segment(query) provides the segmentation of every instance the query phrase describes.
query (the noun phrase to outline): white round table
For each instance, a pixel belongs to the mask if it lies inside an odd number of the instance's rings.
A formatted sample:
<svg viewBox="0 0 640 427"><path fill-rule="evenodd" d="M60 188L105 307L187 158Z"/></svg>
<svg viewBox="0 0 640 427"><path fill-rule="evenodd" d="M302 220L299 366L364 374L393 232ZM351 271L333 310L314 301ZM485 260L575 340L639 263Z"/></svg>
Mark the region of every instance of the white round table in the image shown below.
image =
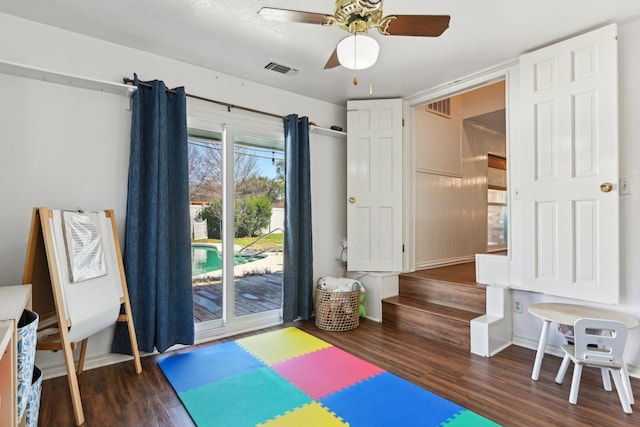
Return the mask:
<svg viewBox="0 0 640 427"><path fill-rule="evenodd" d="M640 326L640 321L629 315L611 310L595 307L574 304L556 303L537 303L529 306L528 311L533 315L544 320L531 378L534 380L538 380L547 339L550 322L555 322L566 325L573 325L577 319L584 318L589 318L613 320L619 321L625 324L630 329Z"/></svg>

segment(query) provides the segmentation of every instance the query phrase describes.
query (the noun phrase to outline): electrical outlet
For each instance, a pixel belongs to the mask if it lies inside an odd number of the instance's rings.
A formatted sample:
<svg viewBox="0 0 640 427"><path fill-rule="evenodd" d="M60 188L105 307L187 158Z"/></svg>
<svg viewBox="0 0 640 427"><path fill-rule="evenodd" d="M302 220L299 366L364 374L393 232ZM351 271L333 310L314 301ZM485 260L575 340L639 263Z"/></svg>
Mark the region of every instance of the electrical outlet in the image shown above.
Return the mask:
<svg viewBox="0 0 640 427"><path fill-rule="evenodd" d="M519 299L514 299L513 302L513 311L518 313L522 313L522 301Z"/></svg>

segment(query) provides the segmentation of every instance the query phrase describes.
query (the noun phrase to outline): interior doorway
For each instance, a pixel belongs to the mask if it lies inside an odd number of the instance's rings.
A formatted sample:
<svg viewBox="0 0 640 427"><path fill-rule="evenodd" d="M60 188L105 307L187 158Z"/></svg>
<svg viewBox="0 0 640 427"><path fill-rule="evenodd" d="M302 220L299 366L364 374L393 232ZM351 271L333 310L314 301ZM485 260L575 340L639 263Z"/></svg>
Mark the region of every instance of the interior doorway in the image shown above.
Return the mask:
<svg viewBox="0 0 640 427"><path fill-rule="evenodd" d="M477 253L504 252L508 250L508 223L506 117L506 100L505 81L501 80L468 91L414 107L415 133L414 145L415 157L415 269L420 269L471 261Z"/></svg>

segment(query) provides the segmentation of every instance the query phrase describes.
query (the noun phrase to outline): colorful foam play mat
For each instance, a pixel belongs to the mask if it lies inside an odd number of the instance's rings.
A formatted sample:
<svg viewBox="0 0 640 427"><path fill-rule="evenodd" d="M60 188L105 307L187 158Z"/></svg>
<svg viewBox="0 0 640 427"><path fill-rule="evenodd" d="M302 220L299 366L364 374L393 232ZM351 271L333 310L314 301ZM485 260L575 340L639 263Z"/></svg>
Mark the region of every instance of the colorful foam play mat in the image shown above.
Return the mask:
<svg viewBox="0 0 640 427"><path fill-rule="evenodd" d="M235 427L246 426L292 427L375 426L421 427L436 426L451 427L466 426L481 427L498 425L493 422L454 403L383 370L297 328L287 328L162 358L158 363L197 426Z"/></svg>

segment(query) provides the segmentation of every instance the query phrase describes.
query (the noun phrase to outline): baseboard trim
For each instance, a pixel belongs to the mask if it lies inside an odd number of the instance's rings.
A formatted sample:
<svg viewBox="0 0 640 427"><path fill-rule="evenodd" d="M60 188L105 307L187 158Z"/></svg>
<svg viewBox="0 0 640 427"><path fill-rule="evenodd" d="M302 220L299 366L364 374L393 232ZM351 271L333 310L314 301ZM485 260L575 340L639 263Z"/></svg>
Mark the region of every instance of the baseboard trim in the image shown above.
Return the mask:
<svg viewBox="0 0 640 427"><path fill-rule="evenodd" d="M84 371L102 367L133 360L133 356L118 354L107 354L103 355L99 355L94 357L89 357L85 360ZM67 372L64 363L62 364L58 364L47 366L38 366L41 370L43 374L43 379L45 380L67 375ZM141 354L142 357L149 355L154 353L148 353L146 354Z"/></svg>
<svg viewBox="0 0 640 427"><path fill-rule="evenodd" d="M246 324L241 328L229 330L224 328L219 328L215 330L203 331L196 333L194 345L196 345L239 334L282 324L282 319L265 323L252 323ZM124 362L133 361L133 357L129 355L118 354L114 353L108 353L89 356L85 359L84 371ZM42 372L44 380L67 375L67 373L64 362L48 365L37 365ZM179 344L168 349L167 352L169 352L189 346ZM157 351L149 353L141 353L139 357L145 357L151 355L160 354Z"/></svg>
<svg viewBox="0 0 640 427"><path fill-rule="evenodd" d="M84 371L133 360L133 356L118 354L107 354L86 358ZM43 379L49 379L63 376L67 374L64 364L57 364L48 366L39 366L43 373ZM537 350L538 341L529 338L514 335L511 344L533 350ZM546 350L546 354L552 355L561 358L563 353L559 346L547 344ZM628 372L631 377L640 379L640 367L633 365L627 365ZM154 354L158 352L141 354L141 358ZM203 342L216 340L215 338L210 340L198 340L198 344ZM234 335L231 333L225 336ZM222 335L216 338L222 338Z"/></svg>

